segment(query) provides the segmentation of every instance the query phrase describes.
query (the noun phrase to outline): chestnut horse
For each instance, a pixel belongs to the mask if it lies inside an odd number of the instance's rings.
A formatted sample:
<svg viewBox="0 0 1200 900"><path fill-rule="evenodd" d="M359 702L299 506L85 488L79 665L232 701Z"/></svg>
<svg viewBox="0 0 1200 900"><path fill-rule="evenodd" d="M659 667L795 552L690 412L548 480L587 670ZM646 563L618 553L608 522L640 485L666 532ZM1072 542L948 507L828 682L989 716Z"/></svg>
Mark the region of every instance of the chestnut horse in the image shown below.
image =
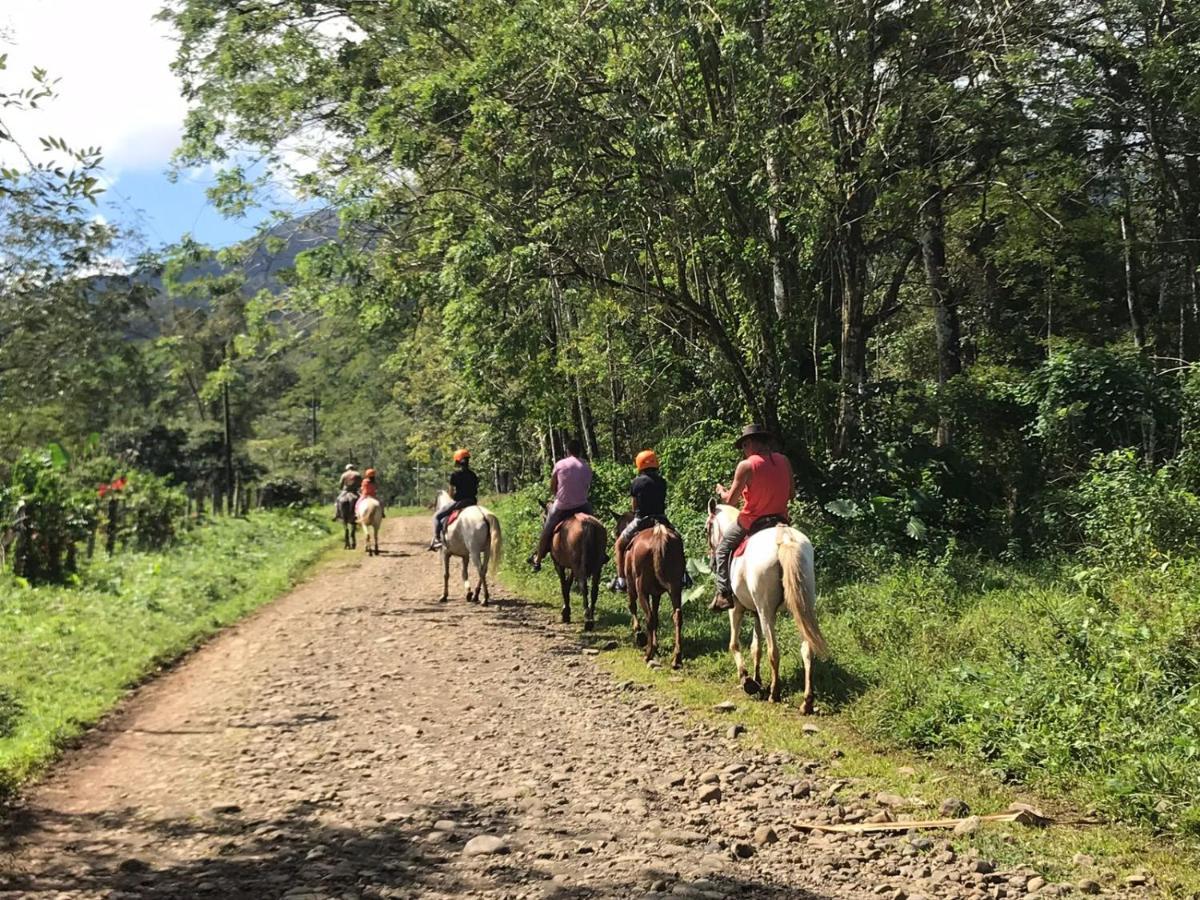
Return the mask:
<svg viewBox="0 0 1200 900"><path fill-rule="evenodd" d="M639 645L645 640L646 647L645 660L649 663L656 654L658 647L657 631L661 596L666 593L671 600L674 629L674 649L672 668L679 669L682 664L682 591L686 562L682 539L679 534L659 523L634 535L624 553L624 573L635 642ZM643 637L638 617L639 605L644 617L646 631Z"/></svg>
<svg viewBox="0 0 1200 900"><path fill-rule="evenodd" d="M730 612L730 650L733 654L739 678L746 693L757 694L760 690L761 637L765 637L771 671L770 700L778 703L781 695L779 672L780 656L776 634L776 618L780 606L785 605L792 615L802 640L801 655L805 671L804 714L813 713L812 656L827 657L826 644L815 616L815 596L814 551L811 541L797 529L782 524L753 533L746 541L744 554L731 560L730 574L735 596L734 608ZM737 520L738 510L710 499L706 527L710 551L714 553L725 532ZM748 677L741 650L739 631L746 611L754 614L754 633L751 650L754 660L754 678Z"/></svg>
<svg viewBox="0 0 1200 900"><path fill-rule="evenodd" d="M607 532L601 521L591 515L579 513L564 521L556 530L551 543L551 557L559 578L563 604L560 619L565 625L571 622L570 595L573 585L579 585L584 601L584 631L593 631L595 624L595 615L602 569L606 560ZM549 505L540 502L545 516Z"/></svg>

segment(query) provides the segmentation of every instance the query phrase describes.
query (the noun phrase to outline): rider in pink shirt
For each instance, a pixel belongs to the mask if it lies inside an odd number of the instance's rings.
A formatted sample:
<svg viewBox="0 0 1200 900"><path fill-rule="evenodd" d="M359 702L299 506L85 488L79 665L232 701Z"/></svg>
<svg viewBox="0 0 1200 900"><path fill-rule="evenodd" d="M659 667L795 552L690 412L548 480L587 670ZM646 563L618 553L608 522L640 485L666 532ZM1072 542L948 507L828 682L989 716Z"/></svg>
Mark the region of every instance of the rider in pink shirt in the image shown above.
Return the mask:
<svg viewBox="0 0 1200 900"><path fill-rule="evenodd" d="M547 507L545 521L536 551L527 560L535 571L539 571L542 558L549 552L555 528L561 522L580 512L594 514L593 509L588 499L593 473L587 462L581 458L582 447L577 439L567 441L567 456L557 462L553 470L550 487L555 496L553 502Z"/></svg>

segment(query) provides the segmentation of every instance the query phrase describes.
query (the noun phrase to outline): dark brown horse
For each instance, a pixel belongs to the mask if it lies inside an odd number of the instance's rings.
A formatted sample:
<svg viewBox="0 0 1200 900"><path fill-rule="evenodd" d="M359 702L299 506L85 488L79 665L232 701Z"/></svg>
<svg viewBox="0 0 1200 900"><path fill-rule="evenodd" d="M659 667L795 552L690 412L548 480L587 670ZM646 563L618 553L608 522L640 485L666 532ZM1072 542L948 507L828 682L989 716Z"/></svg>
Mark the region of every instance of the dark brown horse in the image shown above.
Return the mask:
<svg viewBox="0 0 1200 900"><path fill-rule="evenodd" d="M645 640L647 663L654 658L658 648L657 635L660 599L664 593L668 595L672 604L674 629L674 649L672 668L679 669L682 664L682 590L686 563L682 539L679 534L660 524L635 534L624 554L624 570L635 642L639 645ZM644 637L638 617L639 605L647 628Z"/></svg>
<svg viewBox="0 0 1200 900"><path fill-rule="evenodd" d="M358 495L348 491L344 491L339 494L336 502L338 519L344 524L344 549L356 549L357 522L355 509Z"/></svg>
<svg viewBox="0 0 1200 900"><path fill-rule="evenodd" d="M571 622L570 595L572 586L578 583L584 598L584 631L592 631L595 625L595 613L600 585L601 571L606 560L607 532L602 523L593 516L580 513L563 522L556 530L551 545L551 557L559 578L562 595L562 622L567 625ZM543 515L548 507L543 503Z"/></svg>

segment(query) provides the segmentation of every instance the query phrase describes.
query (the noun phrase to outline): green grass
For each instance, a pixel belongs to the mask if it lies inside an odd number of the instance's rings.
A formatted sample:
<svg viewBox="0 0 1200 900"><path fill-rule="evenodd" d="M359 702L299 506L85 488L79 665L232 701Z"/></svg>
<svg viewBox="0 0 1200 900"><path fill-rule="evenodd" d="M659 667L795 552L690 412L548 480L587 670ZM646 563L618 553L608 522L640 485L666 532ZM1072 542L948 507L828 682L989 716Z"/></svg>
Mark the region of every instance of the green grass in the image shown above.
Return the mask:
<svg viewBox="0 0 1200 900"><path fill-rule="evenodd" d="M92 562L73 586L27 588L8 575L0 576L0 791L1 795L39 771L64 745L107 712L134 685L217 630L232 623L286 590L332 543L331 529L321 514L253 513L247 518L217 519L190 532L166 553L126 553Z"/></svg>
<svg viewBox="0 0 1200 900"><path fill-rule="evenodd" d="M1109 824L1087 827L991 828L969 840L1002 863L1031 863L1056 880L1095 874L1078 870L1072 861L1077 852L1095 856L1100 873L1115 879L1144 867L1174 896L1200 893L1200 865L1193 811L1200 800L1195 667L1200 664L1200 570L1180 564L1123 577L1092 571L1047 570L1033 573L963 561L942 565L918 564L862 582L837 585L824 578L818 612L834 657L818 665L816 680L820 735L804 735L804 720L790 702L778 707L747 700L737 687L728 650L727 617L709 614L704 600L685 606L685 667L681 674L647 668L631 644L625 598L602 591L595 640L618 639L620 650L602 657L618 676L653 685L704 716L720 700L733 699L750 740L806 758L825 759L850 781L847 795L884 790L922 799L935 810L943 798L958 795L979 813L1003 811L1014 799L1033 803L1065 819L1097 810ZM532 547L538 525L525 497L517 495L492 503L505 524L509 561L522 560ZM508 586L555 611L561 602L553 572L532 575L513 561L502 576ZM795 701L802 691L802 670L791 620L781 623L785 701ZM670 651L669 626L664 622L659 637L664 659ZM581 620L579 596L572 595L576 623Z"/></svg>

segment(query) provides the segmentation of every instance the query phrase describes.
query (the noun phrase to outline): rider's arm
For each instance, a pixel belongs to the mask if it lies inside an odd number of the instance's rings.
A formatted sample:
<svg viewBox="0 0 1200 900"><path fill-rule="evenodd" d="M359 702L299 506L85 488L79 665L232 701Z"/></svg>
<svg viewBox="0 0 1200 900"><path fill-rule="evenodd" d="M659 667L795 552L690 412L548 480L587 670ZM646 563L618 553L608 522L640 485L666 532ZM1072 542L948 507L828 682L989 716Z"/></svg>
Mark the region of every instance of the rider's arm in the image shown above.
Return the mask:
<svg viewBox="0 0 1200 900"><path fill-rule="evenodd" d="M551 477L549 490L552 497L557 496L558 488L558 479L557 472L554 472Z"/></svg>
<svg viewBox="0 0 1200 900"><path fill-rule="evenodd" d="M736 467L732 484L728 490L724 490L722 485L717 484L717 494L723 504L736 505L739 501L746 487L750 484L752 476L752 466L749 460L744 460Z"/></svg>

